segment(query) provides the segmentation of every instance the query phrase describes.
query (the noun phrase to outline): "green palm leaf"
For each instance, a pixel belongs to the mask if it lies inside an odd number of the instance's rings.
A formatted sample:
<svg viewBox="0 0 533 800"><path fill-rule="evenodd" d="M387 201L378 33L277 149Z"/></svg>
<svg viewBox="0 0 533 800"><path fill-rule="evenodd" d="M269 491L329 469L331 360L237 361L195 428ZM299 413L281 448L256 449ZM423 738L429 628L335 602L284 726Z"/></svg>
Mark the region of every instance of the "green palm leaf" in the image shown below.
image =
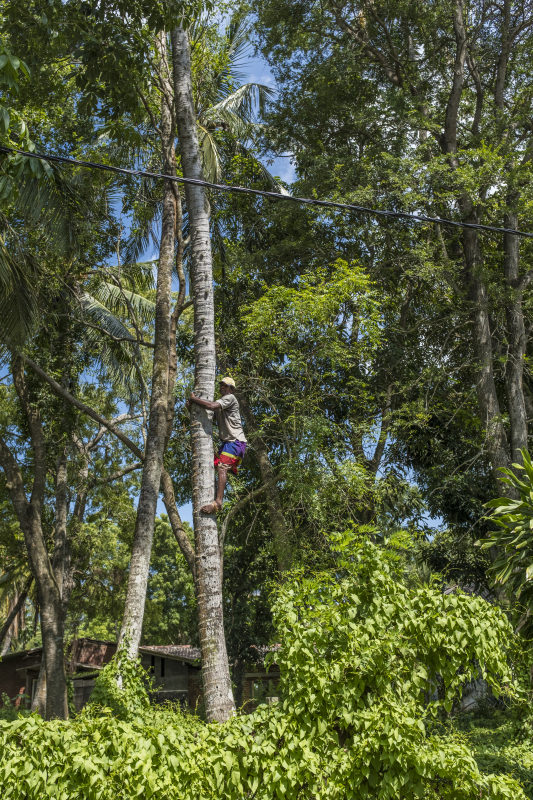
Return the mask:
<svg viewBox="0 0 533 800"><path fill-rule="evenodd" d="M506 482L518 491L521 499L499 498L489 501L485 506L494 509L489 519L499 528L485 539L477 542L484 550L495 546L500 552L489 572L495 582L505 586L510 595L521 596L521 602L525 602L525 598L533 598L530 588L524 593L525 584L531 579L529 574L530 568L524 569L524 564L530 564L533 560L533 471L530 457L526 450L521 450L524 462L525 480L519 480L511 470L502 468L500 471L507 476Z"/></svg>
<svg viewBox="0 0 533 800"><path fill-rule="evenodd" d="M129 339L135 339L135 332L133 332L116 316L104 305L91 295L85 292L80 296L80 304L83 314L83 318L93 322L99 326L113 337Z"/></svg>
<svg viewBox="0 0 533 800"><path fill-rule="evenodd" d="M111 313L127 315L129 313L128 304L129 303L137 317L141 321L146 324L151 324L155 318L155 303L142 295L126 289L121 289L116 285L106 282L102 282L96 288L93 293L95 301L97 301Z"/></svg>
<svg viewBox="0 0 533 800"><path fill-rule="evenodd" d="M247 126L253 126L255 117L254 109L257 104L259 114L263 114L267 103L275 94L273 89L264 85L251 82L243 85L217 103L206 109L201 116L202 121L210 121L214 122L223 121L227 124L230 131L235 135L242 138Z"/></svg>
<svg viewBox="0 0 533 800"><path fill-rule="evenodd" d="M38 300L36 288L39 282L40 272L40 267L36 259L27 251L12 241L9 250L6 246L4 237L0 232L0 339L3 345L11 347L20 347L30 334L38 317Z"/></svg>
<svg viewBox="0 0 533 800"><path fill-rule="evenodd" d="M199 141L201 149L202 159L202 166L204 174L206 180L212 182L220 182L222 179L222 163L220 157L219 148L215 138L208 130L199 125Z"/></svg>

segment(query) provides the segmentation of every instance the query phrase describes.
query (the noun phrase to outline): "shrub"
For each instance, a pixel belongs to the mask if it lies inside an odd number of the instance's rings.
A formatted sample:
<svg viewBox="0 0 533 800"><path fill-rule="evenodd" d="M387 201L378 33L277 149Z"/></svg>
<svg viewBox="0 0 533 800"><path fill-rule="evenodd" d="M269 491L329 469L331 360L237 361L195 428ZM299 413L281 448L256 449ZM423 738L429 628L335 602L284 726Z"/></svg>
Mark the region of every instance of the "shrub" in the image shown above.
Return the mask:
<svg viewBox="0 0 533 800"><path fill-rule="evenodd" d="M15 703L23 703L29 699L26 694L19 695L11 699L6 693L2 693L1 697L2 703L0 707L0 720L11 721L17 719L21 716L29 716L29 711Z"/></svg>
<svg viewBox="0 0 533 800"><path fill-rule="evenodd" d="M397 581L387 555L372 543L348 538L337 542L339 561L335 571L310 577L296 575L279 590L274 611L282 647L275 655L283 676L282 702L271 706L262 705L250 716L236 717L224 725L206 724L191 715L163 708L140 707L126 718L118 719L109 708L87 710L71 722L45 722L35 716L0 725L0 783L5 798L32 800L45 796L91 800L118 800L140 796L144 798L290 800L320 798L325 800L423 798L431 799L524 798L524 793L512 775L481 774L464 733L447 730L439 721L439 712L450 708L464 681L482 673L497 694L502 684L511 685L505 654L513 635L504 614L481 599L461 594L446 596L433 587L409 589ZM446 688L441 700L429 704L424 701L438 672Z"/></svg>

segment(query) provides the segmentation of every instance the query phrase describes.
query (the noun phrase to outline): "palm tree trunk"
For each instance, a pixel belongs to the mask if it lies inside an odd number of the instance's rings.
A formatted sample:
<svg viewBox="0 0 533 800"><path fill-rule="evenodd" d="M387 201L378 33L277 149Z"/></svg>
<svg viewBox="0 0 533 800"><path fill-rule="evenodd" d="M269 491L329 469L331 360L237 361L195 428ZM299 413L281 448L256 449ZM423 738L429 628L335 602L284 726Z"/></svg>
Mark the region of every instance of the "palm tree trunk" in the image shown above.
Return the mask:
<svg viewBox="0 0 533 800"><path fill-rule="evenodd" d="M200 507L213 500L214 484L212 423L204 409L194 404L191 412L193 504L196 566L196 590L199 612L199 623L205 708L208 721L225 722L235 709L223 626L222 574L216 518L200 513ZM186 199L191 231L192 282L194 308L195 394L206 399L214 399L216 358L215 346L213 282L208 203L203 187L186 185ZM189 44L187 33L179 26L171 32L173 63L173 74L177 129L183 173L188 178L203 179L193 100Z"/></svg>
<svg viewBox="0 0 533 800"><path fill-rule="evenodd" d="M31 712L37 712L41 717L45 718L46 714L47 692L46 669L45 658L43 649L42 659L35 692L32 700L31 707Z"/></svg>
<svg viewBox="0 0 533 800"><path fill-rule="evenodd" d="M136 658L141 637L156 512L159 492L167 425L169 355L171 303L171 281L174 256L174 242L176 211L174 192L170 181L165 181L163 188L162 226L157 280L153 367L148 430L141 487L138 504L124 615L119 638L119 647L126 638L128 657ZM172 113L167 97L163 95L160 127L163 155L163 170L165 174L175 175L175 158ZM163 64L166 59L166 38L164 33L159 33L156 39L160 59Z"/></svg>

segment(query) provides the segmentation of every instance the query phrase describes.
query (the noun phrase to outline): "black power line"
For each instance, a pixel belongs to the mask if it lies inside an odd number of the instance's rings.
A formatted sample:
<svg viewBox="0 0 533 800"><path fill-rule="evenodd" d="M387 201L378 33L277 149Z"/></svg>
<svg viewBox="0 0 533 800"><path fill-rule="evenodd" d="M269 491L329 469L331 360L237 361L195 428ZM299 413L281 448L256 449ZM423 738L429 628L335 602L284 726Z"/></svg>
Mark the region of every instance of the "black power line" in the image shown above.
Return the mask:
<svg viewBox="0 0 533 800"><path fill-rule="evenodd" d="M164 179L180 183L206 187L219 191L254 195L273 200L283 200L317 207L338 209L347 212L357 212L370 215L401 219L414 222L424 222L480 231L511 235L533 239L533 233L500 227L455 221L442 218L411 214L404 212L374 209L352 204L345 204L310 198L303 198L281 193L265 191L237 186L217 184L201 180L167 175L139 170L121 168L67 157L28 152L13 148L0 146L0 152L15 153L28 157L52 162L65 163L92 169L98 169L126 175L146 177L154 179Z"/></svg>

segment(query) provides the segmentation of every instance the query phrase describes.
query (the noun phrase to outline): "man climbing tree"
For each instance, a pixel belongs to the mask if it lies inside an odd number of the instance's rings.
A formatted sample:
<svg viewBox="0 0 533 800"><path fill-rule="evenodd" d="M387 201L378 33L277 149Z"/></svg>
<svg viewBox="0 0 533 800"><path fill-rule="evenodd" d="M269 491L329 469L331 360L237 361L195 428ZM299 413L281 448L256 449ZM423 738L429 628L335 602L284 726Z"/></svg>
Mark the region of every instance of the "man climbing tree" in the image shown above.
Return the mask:
<svg viewBox="0 0 533 800"><path fill-rule="evenodd" d="M221 510L227 479L227 472L229 468L236 476L246 449L246 440L243 429L238 401L233 392L236 387L234 380L230 377L224 377L219 384L221 399L214 402L197 397L192 392L186 406L190 409L191 401L213 413L218 427L221 443L214 461L214 465L217 470L217 488L215 500L200 509L202 513L211 514Z"/></svg>

